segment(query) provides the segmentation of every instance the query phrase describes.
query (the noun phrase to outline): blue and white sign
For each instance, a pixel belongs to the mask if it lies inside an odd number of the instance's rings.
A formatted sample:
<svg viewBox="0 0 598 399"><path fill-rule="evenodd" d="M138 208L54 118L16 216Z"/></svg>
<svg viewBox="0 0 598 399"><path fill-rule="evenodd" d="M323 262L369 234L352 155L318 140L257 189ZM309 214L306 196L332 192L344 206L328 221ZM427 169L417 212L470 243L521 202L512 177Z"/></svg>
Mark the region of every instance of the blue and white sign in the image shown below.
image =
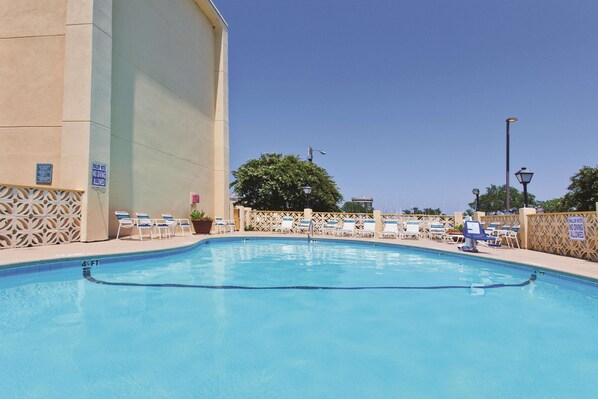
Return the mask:
<svg viewBox="0 0 598 399"><path fill-rule="evenodd" d="M36 167L36 184L51 184L52 182L53 168L53 164L37 164Z"/></svg>
<svg viewBox="0 0 598 399"><path fill-rule="evenodd" d="M584 222L584 216L574 216L572 217L568 217L569 232L569 236L570 240L574 240L585 241L586 239L585 235Z"/></svg>
<svg viewBox="0 0 598 399"><path fill-rule="evenodd" d="M102 188L106 188L107 180L107 165L102 163L96 162L92 162L92 176L91 174L92 181L92 187Z"/></svg>

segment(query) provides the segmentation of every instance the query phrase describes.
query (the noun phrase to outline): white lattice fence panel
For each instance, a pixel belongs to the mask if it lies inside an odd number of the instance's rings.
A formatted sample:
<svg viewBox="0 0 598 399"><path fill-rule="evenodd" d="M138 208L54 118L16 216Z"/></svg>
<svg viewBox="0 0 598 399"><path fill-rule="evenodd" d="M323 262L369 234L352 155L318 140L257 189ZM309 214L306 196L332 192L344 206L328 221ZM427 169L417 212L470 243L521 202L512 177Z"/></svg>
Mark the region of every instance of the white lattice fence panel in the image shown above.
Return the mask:
<svg viewBox="0 0 598 399"><path fill-rule="evenodd" d="M598 218L595 212L579 212L575 213L560 213L538 214L528 215L528 249L560 255L578 258L598 262ZM569 230L567 216L583 216L586 241L569 240Z"/></svg>
<svg viewBox="0 0 598 399"><path fill-rule="evenodd" d="M82 193L69 191L24 187L0 186L0 248L9 248L28 247L72 242L80 240L81 212L81 203Z"/></svg>
<svg viewBox="0 0 598 399"><path fill-rule="evenodd" d="M519 215L515 214L509 215L489 215L481 217L481 221L485 223L486 226L492 223L500 223L500 226L506 225L511 226L520 224L519 219Z"/></svg>
<svg viewBox="0 0 598 399"><path fill-rule="evenodd" d="M258 211L252 210L250 213L249 224L255 231L272 231L276 228L281 225L283 217L293 217L295 221L296 226L303 217L303 212L291 211Z"/></svg>

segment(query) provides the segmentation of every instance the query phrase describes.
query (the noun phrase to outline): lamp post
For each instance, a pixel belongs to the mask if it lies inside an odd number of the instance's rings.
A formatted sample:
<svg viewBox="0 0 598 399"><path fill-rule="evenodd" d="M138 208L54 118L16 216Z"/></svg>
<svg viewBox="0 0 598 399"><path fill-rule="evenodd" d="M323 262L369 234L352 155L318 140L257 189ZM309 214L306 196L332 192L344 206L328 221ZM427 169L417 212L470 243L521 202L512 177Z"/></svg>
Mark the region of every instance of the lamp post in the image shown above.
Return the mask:
<svg viewBox="0 0 598 399"><path fill-rule="evenodd" d="M506 212L508 213L510 210L510 187L509 183L510 165L509 167L510 161L510 123L518 121L516 117L511 117L506 120L506 205Z"/></svg>
<svg viewBox="0 0 598 399"><path fill-rule="evenodd" d="M307 204L306 208L310 209L309 208L309 202L310 196L312 189L312 187L306 184L303 188L305 195L306 193L307 199Z"/></svg>
<svg viewBox="0 0 598 399"><path fill-rule="evenodd" d="M528 203L527 184L531 182L534 172L527 170L526 167L522 167L519 171L515 173L516 176L519 182L523 185L524 191L524 207L526 208L528 207Z"/></svg>
<svg viewBox="0 0 598 399"><path fill-rule="evenodd" d="M308 146L308 152L307 159L309 162L313 162L313 153L314 149L310 146ZM321 154L326 156L326 152L324 150L320 149L316 149L315 151L317 151Z"/></svg>
<svg viewBox="0 0 598 399"><path fill-rule="evenodd" d="M480 190L478 188L474 188L472 191L472 192L476 197L476 211L479 211L479 196Z"/></svg>

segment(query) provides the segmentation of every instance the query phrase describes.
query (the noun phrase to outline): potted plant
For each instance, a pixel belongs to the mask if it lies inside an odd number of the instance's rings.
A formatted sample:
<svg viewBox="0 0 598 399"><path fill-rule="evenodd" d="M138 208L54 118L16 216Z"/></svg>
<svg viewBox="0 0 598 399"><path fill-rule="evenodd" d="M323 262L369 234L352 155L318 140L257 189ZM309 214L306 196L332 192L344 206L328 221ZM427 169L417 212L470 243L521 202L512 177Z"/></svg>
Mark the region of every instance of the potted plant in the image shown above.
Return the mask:
<svg viewBox="0 0 598 399"><path fill-rule="evenodd" d="M190 218L194 228L195 234L210 234L211 229L212 227L213 219L206 215L204 211L193 210L190 215Z"/></svg>

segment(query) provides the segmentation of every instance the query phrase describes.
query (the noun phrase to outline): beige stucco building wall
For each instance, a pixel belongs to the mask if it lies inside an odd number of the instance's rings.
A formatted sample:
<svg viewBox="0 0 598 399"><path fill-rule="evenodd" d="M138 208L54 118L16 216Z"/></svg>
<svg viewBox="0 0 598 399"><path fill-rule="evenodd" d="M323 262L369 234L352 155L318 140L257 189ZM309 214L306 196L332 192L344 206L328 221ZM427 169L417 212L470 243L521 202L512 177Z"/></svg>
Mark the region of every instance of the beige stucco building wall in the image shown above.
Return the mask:
<svg viewBox="0 0 598 399"><path fill-rule="evenodd" d="M229 171L228 146L227 26L210 0L22 0L16 1L0 0L0 102L0 183L34 185L36 163L52 163L54 167L52 187L85 190L82 211L82 241L103 240L117 231L113 210L144 211L157 218L164 212L186 218L191 208L189 194L196 191L202 198L198 207L213 215L229 217L228 182ZM109 177L106 190L91 187L91 162L107 164Z"/></svg>

